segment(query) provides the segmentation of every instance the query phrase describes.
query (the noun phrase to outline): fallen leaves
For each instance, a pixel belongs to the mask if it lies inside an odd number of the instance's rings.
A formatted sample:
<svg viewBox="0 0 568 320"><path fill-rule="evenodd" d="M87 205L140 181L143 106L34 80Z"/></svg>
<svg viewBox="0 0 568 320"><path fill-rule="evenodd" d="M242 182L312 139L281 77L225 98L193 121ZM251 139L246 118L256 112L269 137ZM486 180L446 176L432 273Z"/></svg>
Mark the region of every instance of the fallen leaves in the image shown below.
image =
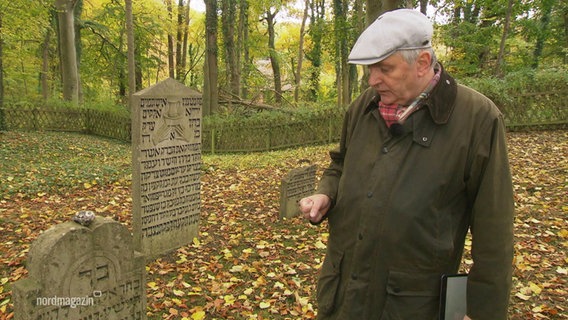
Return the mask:
<svg viewBox="0 0 568 320"><path fill-rule="evenodd" d="M241 155L205 155L202 183L202 210L199 236L186 246L147 265L147 311L149 319L316 319L315 286L329 236L325 226L315 227L300 218L278 220L279 180L292 168L299 166L297 159L311 159L321 170L328 164L327 151L332 146L321 146L282 151ZM24 265L29 245L42 231L57 223L68 221L77 210L93 210L99 215L111 217L129 226L131 221L130 168L130 146L119 142L81 135L57 133L19 133L7 132L0 143L0 159L10 159L0 163L0 259L0 317L14 315L9 284L28 275ZM567 319L568 225L568 131L509 133L509 151L515 190L516 209L515 230L515 266L509 314L511 319ZM467 269L473 262L468 255L472 242L468 239L462 268ZM89 167L90 172L81 172L79 168ZM103 163L103 153L111 165Z"/></svg>

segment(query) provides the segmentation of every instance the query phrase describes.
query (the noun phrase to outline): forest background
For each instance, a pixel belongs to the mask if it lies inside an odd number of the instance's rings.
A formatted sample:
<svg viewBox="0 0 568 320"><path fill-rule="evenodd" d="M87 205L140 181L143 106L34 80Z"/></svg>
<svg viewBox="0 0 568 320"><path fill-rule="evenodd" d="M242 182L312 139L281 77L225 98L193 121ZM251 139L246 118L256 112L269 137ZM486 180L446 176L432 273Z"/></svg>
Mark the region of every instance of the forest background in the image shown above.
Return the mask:
<svg viewBox="0 0 568 320"><path fill-rule="evenodd" d="M128 112L127 102L130 94L170 76L204 94L204 115L235 111L232 103L246 101L249 106L283 108L315 108L323 105L345 107L366 85L365 70L347 63L347 56L358 34L382 12L400 7L416 7L435 21L435 43L439 60L458 80L466 83L480 79L506 80L490 82L491 91L500 92L504 82L525 81L525 86L546 86L547 76L567 82L568 40L568 3L560 0L515 1L511 0L416 0L206 0L202 2L183 0L139 0L135 2L115 0L0 0L0 107L76 106ZM537 81L526 74L546 74Z"/></svg>
<svg viewBox="0 0 568 320"><path fill-rule="evenodd" d="M0 182L0 320L14 317L10 283L26 276L25 261L29 246L39 233L57 223L68 220L77 210L91 210L129 225L131 218L131 164L129 143L92 136L62 133L3 131L5 109L98 109L128 116L129 95L170 76L204 94L204 118L265 115L276 109L288 117L323 108L342 110L366 85L364 69L346 64L346 57L359 32L381 12L399 7L416 7L435 21L435 49L443 65L461 82L473 85L493 98L507 99L504 95L554 92L555 100L543 99L552 95L538 95L533 100L542 114L555 109L566 124L568 41L568 2L561 0L440 0L436 1L362 0L204 0L202 9L194 10L197 0L17 0L0 0ZM307 228L301 220L277 221L279 179L300 159L311 158L322 169L327 163L328 145L243 155L204 155L202 224L197 242L148 265L148 317L154 319L270 319L315 318L315 281L328 238L324 228ZM514 285L509 313L511 319L566 319L566 290L568 231L566 223L568 132L560 130L508 133L517 204ZM524 96L509 105L526 105ZM473 262L466 256L462 264L465 270Z"/></svg>

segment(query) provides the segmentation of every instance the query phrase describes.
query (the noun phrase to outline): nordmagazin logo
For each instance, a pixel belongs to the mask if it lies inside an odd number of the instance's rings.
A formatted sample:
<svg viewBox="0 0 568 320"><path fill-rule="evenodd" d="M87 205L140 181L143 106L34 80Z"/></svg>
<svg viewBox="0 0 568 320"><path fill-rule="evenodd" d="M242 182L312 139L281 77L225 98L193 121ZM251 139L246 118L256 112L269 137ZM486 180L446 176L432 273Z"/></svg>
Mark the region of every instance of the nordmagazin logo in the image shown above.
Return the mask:
<svg viewBox="0 0 568 320"><path fill-rule="evenodd" d="M92 296L76 297L60 297L56 296L48 297L36 297L36 306L54 306L63 307L67 306L72 308L76 308L78 306L94 306L94 298L101 296L101 292L95 291Z"/></svg>

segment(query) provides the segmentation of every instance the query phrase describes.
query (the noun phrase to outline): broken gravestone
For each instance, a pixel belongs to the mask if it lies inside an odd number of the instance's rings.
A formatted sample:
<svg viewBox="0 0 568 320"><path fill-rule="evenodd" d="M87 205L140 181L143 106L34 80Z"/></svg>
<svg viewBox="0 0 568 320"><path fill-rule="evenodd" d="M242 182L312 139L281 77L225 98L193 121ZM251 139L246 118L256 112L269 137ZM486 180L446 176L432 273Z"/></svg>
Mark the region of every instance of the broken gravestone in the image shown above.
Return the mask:
<svg viewBox="0 0 568 320"><path fill-rule="evenodd" d="M12 292L16 319L26 320L31 319L146 319L145 269L144 258L134 250L131 233L125 226L111 219L91 216L91 221L77 220L56 225L43 233L31 244L27 262L29 277L14 283Z"/></svg>
<svg viewBox="0 0 568 320"><path fill-rule="evenodd" d="M280 219L293 217L299 215L300 213L298 206L298 201L307 196L313 194L315 187L317 165L308 165L293 169L287 173L285 177L281 180L280 191L280 208L279 215Z"/></svg>

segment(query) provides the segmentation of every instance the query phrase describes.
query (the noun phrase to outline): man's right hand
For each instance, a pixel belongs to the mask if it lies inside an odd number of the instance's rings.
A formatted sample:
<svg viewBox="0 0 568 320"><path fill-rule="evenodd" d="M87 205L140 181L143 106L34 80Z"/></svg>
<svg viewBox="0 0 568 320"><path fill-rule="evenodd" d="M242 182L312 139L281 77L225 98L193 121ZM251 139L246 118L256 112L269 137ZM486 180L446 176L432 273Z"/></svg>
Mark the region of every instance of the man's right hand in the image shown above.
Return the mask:
<svg viewBox="0 0 568 320"><path fill-rule="evenodd" d="M316 223L320 222L325 215L328 211L330 207L331 203L331 199L327 195L321 194L315 194L304 198L299 201L299 207L305 218L310 220L311 222Z"/></svg>

